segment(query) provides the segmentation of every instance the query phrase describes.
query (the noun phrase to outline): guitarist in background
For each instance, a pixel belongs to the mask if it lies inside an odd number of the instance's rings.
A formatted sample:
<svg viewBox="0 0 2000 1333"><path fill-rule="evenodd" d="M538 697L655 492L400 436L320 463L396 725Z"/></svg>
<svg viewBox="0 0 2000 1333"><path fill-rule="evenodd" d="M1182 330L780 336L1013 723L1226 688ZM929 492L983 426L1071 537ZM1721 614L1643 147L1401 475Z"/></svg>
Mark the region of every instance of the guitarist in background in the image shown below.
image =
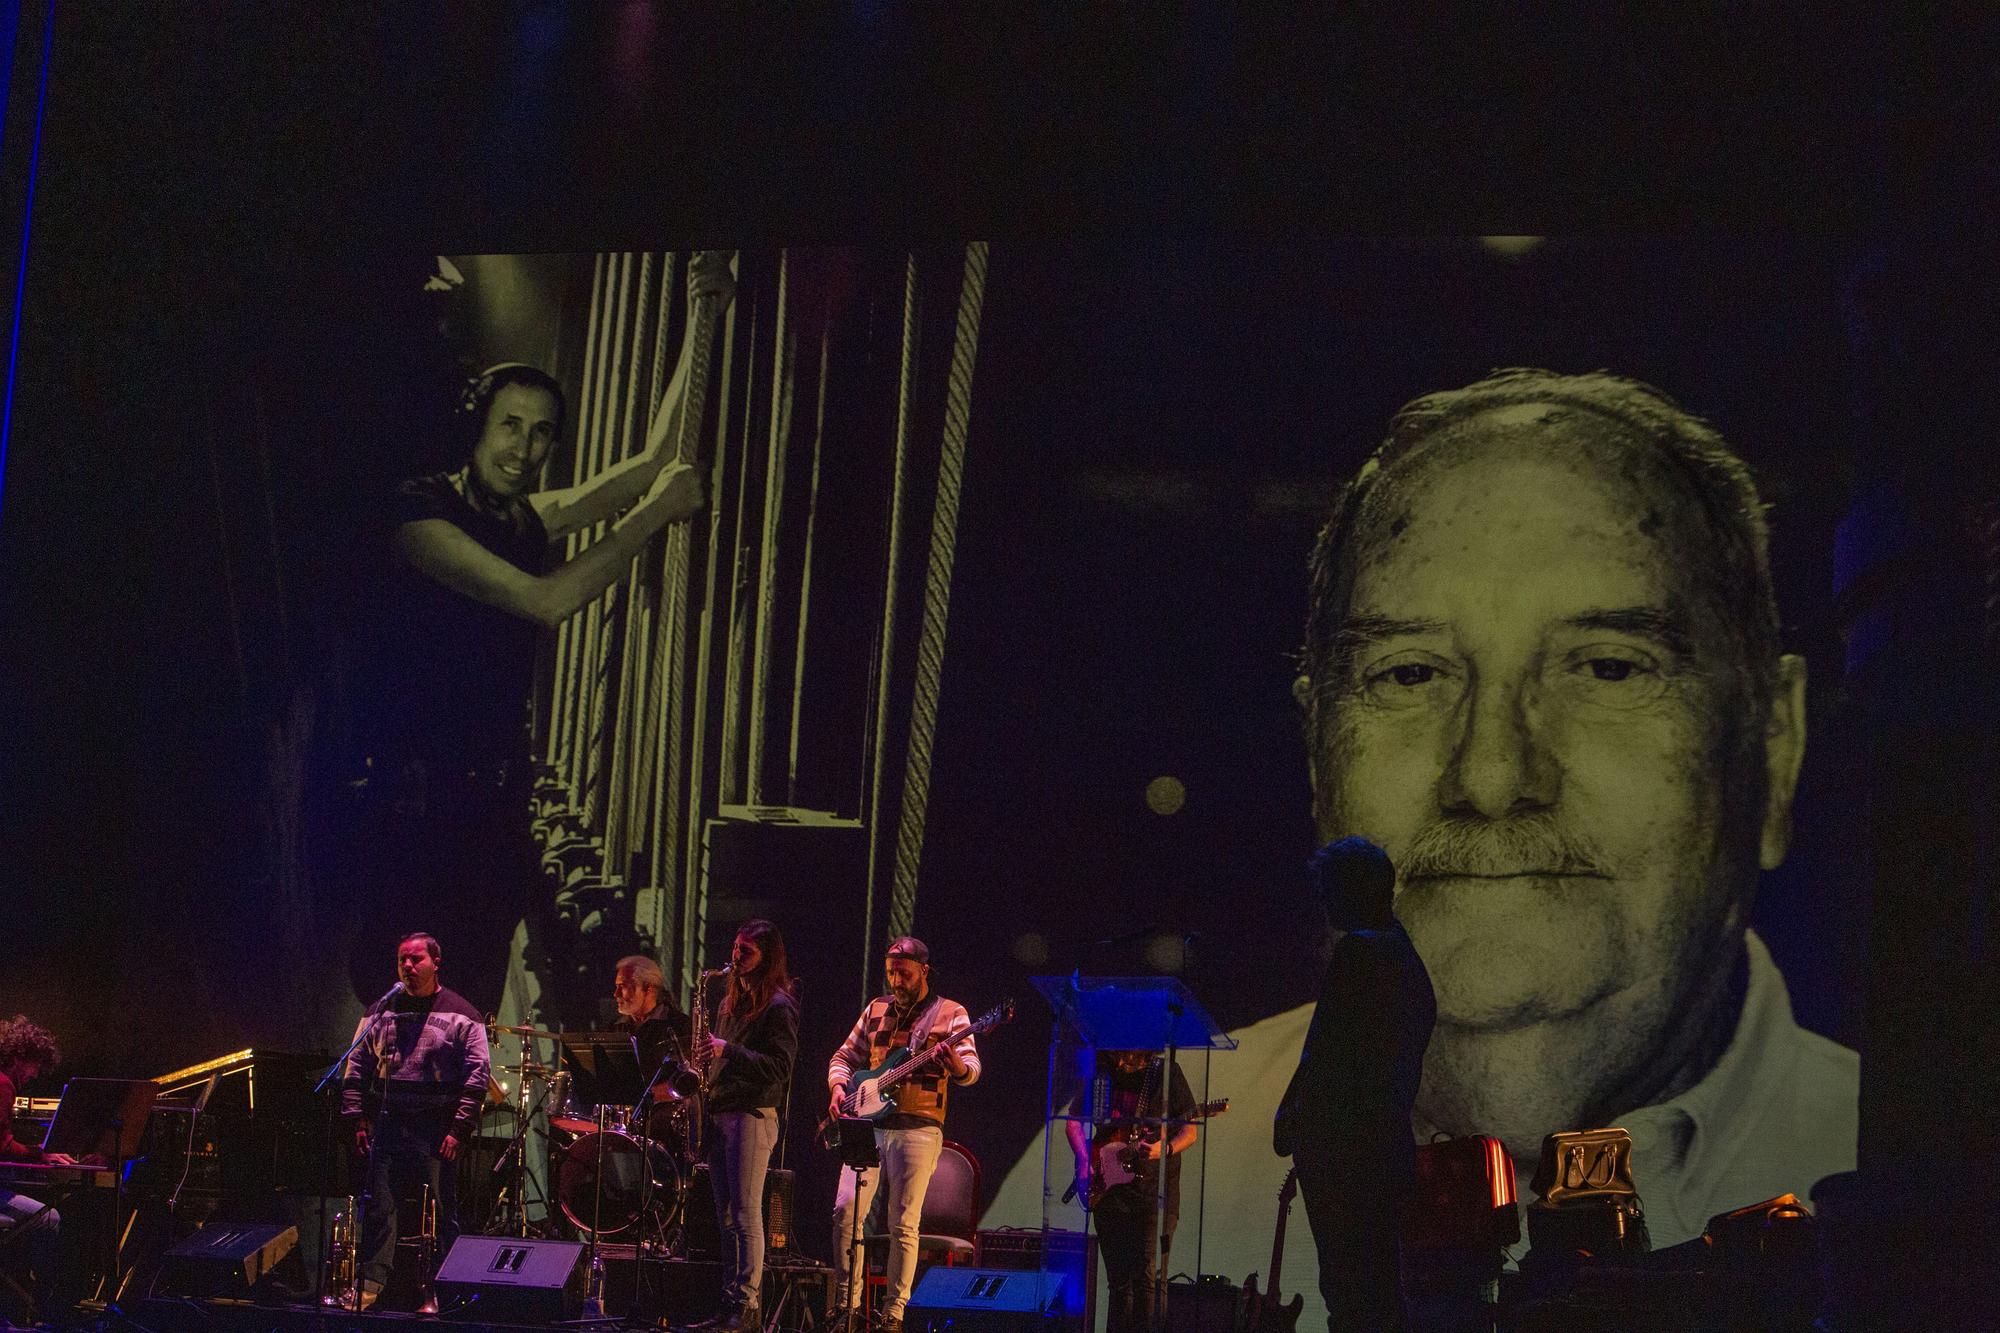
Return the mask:
<svg viewBox="0 0 2000 1333"><path fill-rule="evenodd" d="M1411 1116L1437 1011L1429 974L1393 910L1396 874L1387 854L1366 839L1350 836L1323 847L1308 863L1329 924L1339 934L1327 966L1298 1067L1275 1116L1274 1149L1294 1158L1318 1255L1321 1290L1327 1307L1330 1333L1352 1330L1399 1330L1408 1327L1400 1280L1400 1218L1415 1183L1415 1144Z"/></svg>
<svg viewBox="0 0 2000 1333"><path fill-rule="evenodd" d="M1160 1127L1133 1127L1131 1121L1161 1116L1159 1088L1163 1060L1145 1051L1099 1051L1097 1074L1109 1083L1109 1112L1087 1144L1081 1120L1067 1120L1066 1129L1076 1162L1076 1191L1092 1208L1108 1284L1107 1333L1145 1333L1153 1327L1158 1262L1168 1255L1178 1216L1181 1155L1197 1141L1198 1126L1190 1117L1195 1101L1179 1065L1173 1066L1165 1119L1184 1122L1173 1126L1171 1137L1161 1138ZM1093 1151L1122 1141L1139 1161L1132 1179L1108 1186L1091 1178ZM1165 1212L1159 1219L1159 1243L1156 1255L1154 1238L1159 1182L1152 1167L1166 1157Z"/></svg>
<svg viewBox="0 0 2000 1333"><path fill-rule="evenodd" d="M859 1304L860 1284L848 1281L859 1254L850 1252L857 1216L865 1216L875 1195L878 1171L887 1177L890 1242L887 1292L879 1323L885 1333L899 1333L914 1275L923 1201L942 1148L947 1091L951 1084L969 1085L977 1080L981 1067L966 1008L930 990L928 946L906 935L891 942L884 965L889 994L872 999L829 1064L830 1116L841 1117L850 1081L881 1064L894 1048L918 1049L941 1041L946 1043L931 1065L895 1085L893 1111L876 1123L875 1136L882 1167L862 1170L843 1168L834 1211L834 1245L837 1279L847 1291L850 1311Z"/></svg>

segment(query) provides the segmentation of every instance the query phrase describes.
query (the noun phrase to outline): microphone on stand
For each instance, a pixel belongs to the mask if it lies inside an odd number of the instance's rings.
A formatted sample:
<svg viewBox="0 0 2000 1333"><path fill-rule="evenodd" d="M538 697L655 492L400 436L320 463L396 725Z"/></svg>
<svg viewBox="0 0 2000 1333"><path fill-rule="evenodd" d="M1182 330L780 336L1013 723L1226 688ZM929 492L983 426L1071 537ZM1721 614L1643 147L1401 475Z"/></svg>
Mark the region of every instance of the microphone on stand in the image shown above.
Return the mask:
<svg viewBox="0 0 2000 1333"><path fill-rule="evenodd" d="M386 1006L399 994L405 991L405 985L398 979L370 1009L371 1013L378 1012Z"/></svg>
<svg viewBox="0 0 2000 1333"><path fill-rule="evenodd" d="M1158 923L1149 923L1138 928L1095 941L1093 948L1110 948L1129 943L1157 933L1159 929Z"/></svg>

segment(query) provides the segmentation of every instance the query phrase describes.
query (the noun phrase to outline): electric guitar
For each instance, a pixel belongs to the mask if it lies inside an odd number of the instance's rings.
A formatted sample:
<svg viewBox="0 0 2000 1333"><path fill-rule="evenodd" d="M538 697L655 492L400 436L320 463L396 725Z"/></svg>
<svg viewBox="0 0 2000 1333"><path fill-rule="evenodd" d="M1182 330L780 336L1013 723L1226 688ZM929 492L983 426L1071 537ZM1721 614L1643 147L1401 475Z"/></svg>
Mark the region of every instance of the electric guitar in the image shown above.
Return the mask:
<svg viewBox="0 0 2000 1333"><path fill-rule="evenodd" d="M1288 1303L1278 1296L1287 1217L1297 1190L1297 1168L1293 1167L1286 1176L1278 1196L1278 1209L1266 1290L1259 1294L1256 1274L1251 1274L1243 1284L1243 1317L1241 1325L1245 1333L1293 1333L1303 1305L1303 1293L1295 1293Z"/></svg>
<svg viewBox="0 0 2000 1333"><path fill-rule="evenodd" d="M1092 1147L1088 1207L1094 1209L1106 1191L1147 1178L1155 1162L1147 1156L1146 1146L1159 1138L1163 1127L1159 1125L1114 1124L1101 1129ZM1201 1121L1229 1110L1229 1098L1196 1104L1177 1120Z"/></svg>
<svg viewBox="0 0 2000 1333"><path fill-rule="evenodd" d="M850 1080L847 1094L842 1100L839 1116L823 1119L817 1131L818 1140L828 1149L838 1149L840 1142L838 1121L859 1118L879 1122L897 1109L892 1094L894 1087L934 1059L948 1046L967 1036L975 1036L1012 1021L1015 1015L1015 1001L1009 999L996 1006L971 1024L964 1032L944 1036L914 1056L907 1047L896 1047L889 1051L881 1064L860 1073Z"/></svg>

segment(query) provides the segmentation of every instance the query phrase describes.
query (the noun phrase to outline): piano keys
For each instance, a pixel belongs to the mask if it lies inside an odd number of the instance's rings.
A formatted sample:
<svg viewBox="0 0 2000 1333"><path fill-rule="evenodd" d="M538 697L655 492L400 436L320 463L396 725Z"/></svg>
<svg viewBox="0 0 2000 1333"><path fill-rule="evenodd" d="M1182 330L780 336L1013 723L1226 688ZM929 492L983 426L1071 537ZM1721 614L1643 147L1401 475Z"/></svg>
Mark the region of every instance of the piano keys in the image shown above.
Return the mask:
<svg viewBox="0 0 2000 1333"><path fill-rule="evenodd" d="M112 1189L116 1182L114 1168L101 1164L60 1165L40 1162L0 1161L0 1185L40 1198L53 1190L88 1189Z"/></svg>

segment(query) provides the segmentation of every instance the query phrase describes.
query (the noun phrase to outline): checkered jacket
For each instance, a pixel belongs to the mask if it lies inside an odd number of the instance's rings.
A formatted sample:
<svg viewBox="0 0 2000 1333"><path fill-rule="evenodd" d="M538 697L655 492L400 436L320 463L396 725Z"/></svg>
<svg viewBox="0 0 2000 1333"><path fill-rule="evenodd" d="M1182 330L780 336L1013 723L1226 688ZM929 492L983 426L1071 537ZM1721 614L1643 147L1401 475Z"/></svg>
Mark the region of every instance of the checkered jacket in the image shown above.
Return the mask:
<svg viewBox="0 0 2000 1333"><path fill-rule="evenodd" d="M972 1084L979 1076L981 1067L967 1011L961 1004L931 993L911 1011L897 1012L891 996L880 996L870 1001L828 1066L828 1089L849 1085L854 1075L878 1067L894 1047L903 1046L916 1050L940 1037L957 1034L952 1047L968 1068L965 1077L954 1078L937 1062L906 1078L892 1090L897 1112L943 1124L949 1084Z"/></svg>

